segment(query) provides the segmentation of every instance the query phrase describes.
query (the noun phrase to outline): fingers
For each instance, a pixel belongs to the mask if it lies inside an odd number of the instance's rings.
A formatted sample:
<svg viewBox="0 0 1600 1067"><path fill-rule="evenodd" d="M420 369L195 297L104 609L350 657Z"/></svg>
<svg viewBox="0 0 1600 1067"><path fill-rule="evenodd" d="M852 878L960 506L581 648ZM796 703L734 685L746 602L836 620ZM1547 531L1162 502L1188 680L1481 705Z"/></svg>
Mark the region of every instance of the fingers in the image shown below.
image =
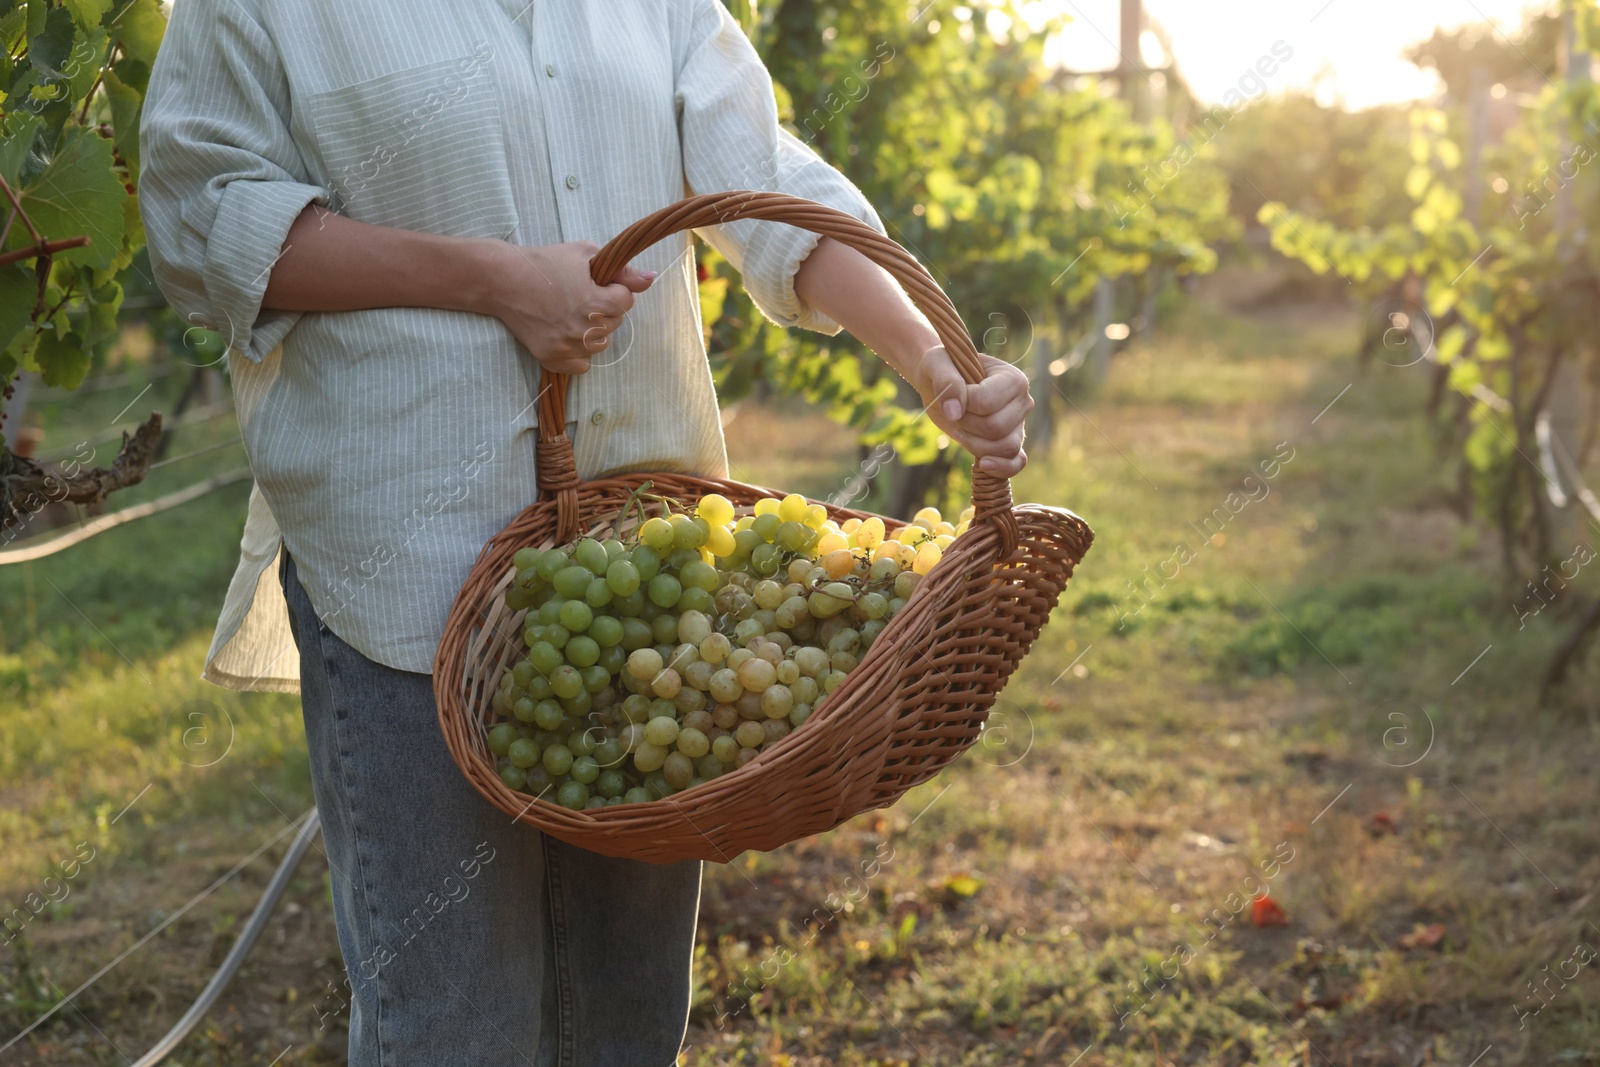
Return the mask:
<svg viewBox="0 0 1600 1067"><path fill-rule="evenodd" d="M968 386L944 349L940 346L925 353L919 368L924 386L924 397L928 410L936 412L946 420L956 422L965 415Z"/></svg>
<svg viewBox="0 0 1600 1067"><path fill-rule="evenodd" d="M1025 451L1018 451L1015 455L1009 458L990 456L979 459L975 465L979 469L1004 477L1014 477L1026 466L1027 458Z"/></svg>
<svg viewBox="0 0 1600 1067"><path fill-rule="evenodd" d="M613 284L620 284L632 293L642 293L652 284L658 273L654 271L643 271L628 265L621 270L613 280Z"/></svg>
<svg viewBox="0 0 1600 1067"><path fill-rule="evenodd" d="M1004 409L1018 397L1028 395L1029 383L1026 374L1014 366L990 357L983 357L985 363L983 380L967 389L967 407L969 411L983 415L993 414Z"/></svg>
<svg viewBox="0 0 1600 1067"><path fill-rule="evenodd" d="M590 313L591 318L597 313L603 316L619 318L632 308L634 303L634 292L624 285L617 283L613 283L599 288Z"/></svg>

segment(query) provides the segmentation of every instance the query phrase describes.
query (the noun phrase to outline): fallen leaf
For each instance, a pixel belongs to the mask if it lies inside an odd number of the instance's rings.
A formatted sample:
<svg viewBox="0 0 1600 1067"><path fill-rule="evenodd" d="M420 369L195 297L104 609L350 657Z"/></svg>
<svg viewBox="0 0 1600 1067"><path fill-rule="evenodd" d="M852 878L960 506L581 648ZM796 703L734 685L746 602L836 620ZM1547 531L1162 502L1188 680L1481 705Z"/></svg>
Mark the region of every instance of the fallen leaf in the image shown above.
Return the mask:
<svg viewBox="0 0 1600 1067"><path fill-rule="evenodd" d="M944 890L954 897L961 899L969 899L977 894L986 883L982 880L965 873L957 873L946 878L943 884Z"/></svg>
<svg viewBox="0 0 1600 1067"><path fill-rule="evenodd" d="M1251 910L1251 918L1253 925L1259 928L1263 927L1289 925L1289 917L1282 907L1269 895L1263 894L1253 900Z"/></svg>
<svg viewBox="0 0 1600 1067"><path fill-rule="evenodd" d="M1368 830L1375 835L1392 834L1397 832L1398 827L1395 819L1385 811L1378 811L1371 816L1368 823Z"/></svg>
<svg viewBox="0 0 1600 1067"><path fill-rule="evenodd" d="M1441 923L1425 925L1417 924L1412 932L1400 936L1396 942L1397 947L1406 950L1426 948L1438 948L1447 928Z"/></svg>

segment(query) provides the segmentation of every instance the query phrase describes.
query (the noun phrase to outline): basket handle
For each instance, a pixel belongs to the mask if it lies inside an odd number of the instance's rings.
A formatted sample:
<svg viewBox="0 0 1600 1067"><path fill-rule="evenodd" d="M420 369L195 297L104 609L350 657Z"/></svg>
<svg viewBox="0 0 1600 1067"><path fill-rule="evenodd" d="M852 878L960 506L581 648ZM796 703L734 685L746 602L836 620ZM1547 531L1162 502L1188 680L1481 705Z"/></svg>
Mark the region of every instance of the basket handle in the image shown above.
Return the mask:
<svg viewBox="0 0 1600 1067"><path fill-rule="evenodd" d="M656 242L681 231L745 219L779 221L831 237L859 251L890 273L929 320L959 373L971 385L983 380L983 368L968 332L955 307L928 272L906 249L851 215L813 201L781 193L757 191L729 191L692 196L633 223L604 246L591 261L591 275L596 284L607 285L628 261ZM578 523L577 478L571 443L565 432L567 376L542 369L538 401L539 431L537 473L540 493L558 501L558 530L561 537L576 536ZM996 525L1007 556L1014 549L1018 537L1008 478L975 468L972 475L972 496L976 517Z"/></svg>

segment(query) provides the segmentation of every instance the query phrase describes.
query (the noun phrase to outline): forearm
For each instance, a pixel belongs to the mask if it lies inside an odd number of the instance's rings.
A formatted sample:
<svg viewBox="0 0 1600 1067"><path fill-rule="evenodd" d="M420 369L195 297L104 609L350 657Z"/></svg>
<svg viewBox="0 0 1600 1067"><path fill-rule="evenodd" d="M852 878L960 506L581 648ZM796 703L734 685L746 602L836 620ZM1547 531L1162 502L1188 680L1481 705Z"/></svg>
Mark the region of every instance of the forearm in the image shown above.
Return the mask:
<svg viewBox="0 0 1600 1067"><path fill-rule="evenodd" d="M809 306L831 317L921 391L919 368L924 354L941 343L929 321L918 311L893 277L863 254L832 238L823 237L795 274L794 285L797 296Z"/></svg>
<svg viewBox="0 0 1600 1067"><path fill-rule="evenodd" d="M279 257L273 264L263 299L263 308L294 311L347 311L394 307L417 307L477 311L485 306L488 280L494 276L493 259L511 247L499 242L437 235L365 224L311 205L292 224Z"/></svg>

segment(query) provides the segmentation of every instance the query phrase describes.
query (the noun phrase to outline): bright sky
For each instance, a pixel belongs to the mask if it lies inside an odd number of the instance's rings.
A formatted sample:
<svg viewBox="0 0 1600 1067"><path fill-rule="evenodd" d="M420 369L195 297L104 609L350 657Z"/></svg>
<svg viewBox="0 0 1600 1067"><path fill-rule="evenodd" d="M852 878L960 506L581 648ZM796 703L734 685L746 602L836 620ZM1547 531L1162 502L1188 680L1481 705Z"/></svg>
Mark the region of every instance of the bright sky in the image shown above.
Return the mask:
<svg viewBox="0 0 1600 1067"><path fill-rule="evenodd" d="M1340 101L1352 109L1431 96L1438 79L1406 62L1400 54L1407 45L1428 38L1436 26L1454 27L1488 20L1509 31L1521 24L1523 13L1554 8L1552 0L1213 0L1146 0L1146 12L1170 35L1179 66L1199 98L1214 103L1280 39L1294 54L1268 82L1272 91L1316 85L1319 99L1328 105ZM1061 43L1061 62L1073 69L1107 69L1117 64L1118 0L1050 0L1075 19Z"/></svg>

